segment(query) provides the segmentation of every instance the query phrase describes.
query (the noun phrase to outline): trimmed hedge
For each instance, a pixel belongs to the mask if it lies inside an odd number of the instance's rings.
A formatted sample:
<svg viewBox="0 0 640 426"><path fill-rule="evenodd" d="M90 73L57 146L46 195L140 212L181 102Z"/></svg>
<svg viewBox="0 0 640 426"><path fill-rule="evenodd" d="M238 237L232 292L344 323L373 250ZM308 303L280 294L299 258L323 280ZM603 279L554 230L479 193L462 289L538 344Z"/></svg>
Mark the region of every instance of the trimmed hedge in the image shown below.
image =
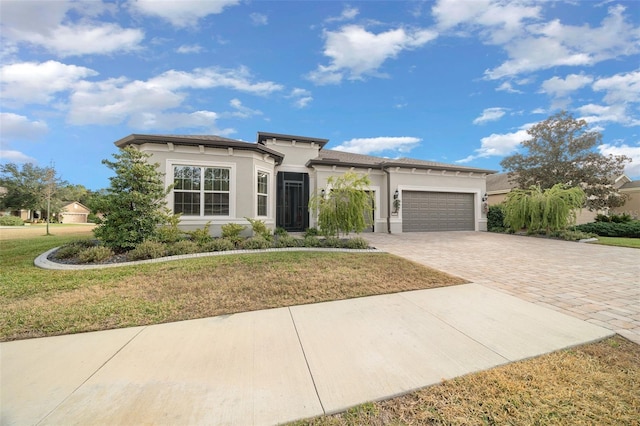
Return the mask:
<svg viewBox="0 0 640 426"><path fill-rule="evenodd" d="M3 226L24 226L24 222L21 218L14 216L0 216L0 225Z"/></svg>
<svg viewBox="0 0 640 426"><path fill-rule="evenodd" d="M595 222L574 226L575 230L600 236L615 237L640 238L640 221L633 221L629 222L620 223L608 222Z"/></svg>

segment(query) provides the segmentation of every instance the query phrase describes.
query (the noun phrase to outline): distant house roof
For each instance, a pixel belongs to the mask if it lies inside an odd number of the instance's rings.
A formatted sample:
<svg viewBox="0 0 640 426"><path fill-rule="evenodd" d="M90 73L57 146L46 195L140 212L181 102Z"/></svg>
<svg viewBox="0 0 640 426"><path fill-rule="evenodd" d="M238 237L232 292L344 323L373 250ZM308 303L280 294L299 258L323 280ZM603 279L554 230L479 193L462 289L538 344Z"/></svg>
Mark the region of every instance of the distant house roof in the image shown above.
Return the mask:
<svg viewBox="0 0 640 426"><path fill-rule="evenodd" d="M115 142L116 147L123 148L130 145L138 145L146 143L171 143L175 145L192 146L204 146L218 148L230 148L253 151L270 155L274 158L277 164L281 163L284 157L282 154L263 145L231 139L213 135L158 135L132 134Z"/></svg>
<svg viewBox="0 0 640 426"><path fill-rule="evenodd" d="M307 166L320 165L332 165L348 167L369 167L373 168L390 167L396 167L439 170L460 171L487 174L495 173L495 171L428 161L406 158L392 159L333 150L321 150L318 157L312 159L307 162Z"/></svg>
<svg viewBox="0 0 640 426"><path fill-rule="evenodd" d="M488 175L486 179L486 188L487 192L494 192L505 191L507 192L517 186L516 184L509 181L508 173L498 173L496 174Z"/></svg>

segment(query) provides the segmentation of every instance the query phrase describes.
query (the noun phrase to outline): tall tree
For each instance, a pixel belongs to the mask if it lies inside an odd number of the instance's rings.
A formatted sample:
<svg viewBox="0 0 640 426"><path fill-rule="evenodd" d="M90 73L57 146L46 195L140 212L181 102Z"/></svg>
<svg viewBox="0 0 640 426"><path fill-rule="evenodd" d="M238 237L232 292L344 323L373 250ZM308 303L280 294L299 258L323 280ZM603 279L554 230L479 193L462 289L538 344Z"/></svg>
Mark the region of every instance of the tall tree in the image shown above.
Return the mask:
<svg viewBox="0 0 640 426"><path fill-rule="evenodd" d="M6 193L0 197L0 207L7 209L21 209L35 211L47 211L49 206L52 214L59 212L62 206L59 197L59 188L67 184L57 174L53 166L47 167L39 167L31 163L27 163L20 166L14 163L0 164L0 186L6 188Z"/></svg>
<svg viewBox="0 0 640 426"><path fill-rule="evenodd" d="M515 183L522 189L527 189L533 185L538 185L543 190L560 183L569 187L580 186L586 192L586 207L590 210L595 210L623 205L626 198L613 187L614 179L623 173L624 165L632 160L625 156L603 155L595 151L596 147L601 144L602 136L599 132L589 130L587 121L575 119L570 113L563 111L535 125L527 131L531 138L521 143L526 152L506 157L499 163L509 174L510 180Z"/></svg>
<svg viewBox="0 0 640 426"><path fill-rule="evenodd" d="M166 205L166 196L171 188L164 188L163 175L157 170L159 165L148 162L150 155L139 151L132 147L126 147L118 153L113 155L115 161L103 160L104 164L115 172L115 176L110 178L110 186L104 195L100 197L91 206L104 215L104 219L94 230L94 234L107 246L118 251L123 251L134 248L138 244L155 235L159 226L167 224L171 216L170 212Z"/></svg>

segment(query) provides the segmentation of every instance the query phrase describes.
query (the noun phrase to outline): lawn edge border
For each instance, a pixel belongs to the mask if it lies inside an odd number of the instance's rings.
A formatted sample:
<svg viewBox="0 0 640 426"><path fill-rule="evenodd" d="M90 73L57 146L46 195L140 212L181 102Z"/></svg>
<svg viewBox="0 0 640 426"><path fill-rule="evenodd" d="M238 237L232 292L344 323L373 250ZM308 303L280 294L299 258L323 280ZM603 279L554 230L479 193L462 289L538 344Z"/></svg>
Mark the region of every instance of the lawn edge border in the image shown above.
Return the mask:
<svg viewBox="0 0 640 426"><path fill-rule="evenodd" d="M206 257L232 255L245 254L253 254L273 252L334 252L357 253L386 253L386 251L375 249L352 249L330 248L297 247L293 248L275 248L251 250L235 250L177 255L145 260L104 264L85 264L81 265L71 264L62 264L48 260L49 255L61 247L55 247L43 253L34 259L34 265L39 268L51 270L88 270L132 266L146 264L161 263L180 260Z"/></svg>

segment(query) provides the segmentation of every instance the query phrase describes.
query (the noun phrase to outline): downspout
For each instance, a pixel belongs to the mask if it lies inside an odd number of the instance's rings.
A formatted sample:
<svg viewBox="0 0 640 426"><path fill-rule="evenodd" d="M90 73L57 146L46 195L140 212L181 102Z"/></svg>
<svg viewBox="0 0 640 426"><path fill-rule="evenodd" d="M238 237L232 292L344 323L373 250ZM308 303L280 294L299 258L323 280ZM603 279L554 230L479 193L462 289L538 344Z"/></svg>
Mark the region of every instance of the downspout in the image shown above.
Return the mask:
<svg viewBox="0 0 640 426"><path fill-rule="evenodd" d="M382 166L381 169L386 175L387 177L387 201L386 205L387 211L387 232L391 235L390 214L391 198L391 194L390 189L391 191L390 173L385 166Z"/></svg>

